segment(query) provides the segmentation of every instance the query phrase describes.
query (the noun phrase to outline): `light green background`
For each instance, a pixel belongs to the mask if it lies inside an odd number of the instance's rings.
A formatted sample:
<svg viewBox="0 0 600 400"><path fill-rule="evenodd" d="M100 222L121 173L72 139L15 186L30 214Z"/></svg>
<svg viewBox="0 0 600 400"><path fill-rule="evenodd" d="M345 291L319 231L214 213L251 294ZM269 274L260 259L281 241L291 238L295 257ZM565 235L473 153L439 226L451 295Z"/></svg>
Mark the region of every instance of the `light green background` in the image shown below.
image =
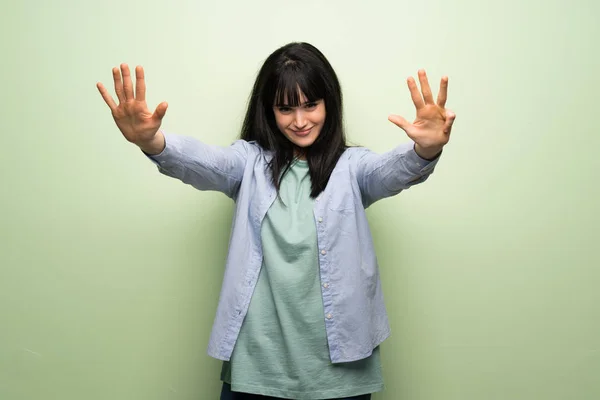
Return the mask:
<svg viewBox="0 0 600 400"><path fill-rule="evenodd" d="M386 120L389 113L415 116L404 79L425 67L436 87L442 74L450 76L448 107L457 113L453 136L434 175L425 184L376 205L369 210L394 335L382 346L387 389L374 400L595 400L600 399L600 373L599 138L598 125L600 6L596 1L369 1L128 1L36 0L3 4L1 16L0 329L0 400L89 400L218 399L220 363L204 353L218 298L233 206L221 193L202 193L164 176L133 146L123 140L94 85L100 80L112 88L110 68L122 62L145 65L151 107L166 99L170 105L163 128L223 146L236 139L253 79L264 58L278 46L299 39L319 46L336 68L344 89L348 135L352 141L382 152L407 139L404 133Z"/></svg>

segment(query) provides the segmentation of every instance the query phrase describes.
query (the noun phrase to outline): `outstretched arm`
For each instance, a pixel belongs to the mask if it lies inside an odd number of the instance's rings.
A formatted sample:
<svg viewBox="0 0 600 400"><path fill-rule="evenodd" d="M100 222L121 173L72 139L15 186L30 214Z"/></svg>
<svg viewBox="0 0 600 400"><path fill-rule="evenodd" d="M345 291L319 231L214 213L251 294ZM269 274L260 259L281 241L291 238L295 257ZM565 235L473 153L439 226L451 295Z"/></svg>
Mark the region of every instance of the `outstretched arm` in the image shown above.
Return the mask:
<svg viewBox="0 0 600 400"><path fill-rule="evenodd" d="M406 132L412 142L403 144L390 151L383 154L378 154L368 151L363 151L358 162L357 174L358 182L362 192L363 202L366 207L380 199L394 195L411 186L425 181L433 171L444 146L448 143L455 116L453 112L444 108L447 100L448 77L442 77L437 102L433 100L433 96L424 70L420 70L418 74L421 87L420 93L414 78L408 77L407 82L411 97L416 108L416 118L412 124L400 115L390 115L388 119Z"/></svg>
<svg viewBox="0 0 600 400"><path fill-rule="evenodd" d="M97 84L98 90L111 111L114 121L126 140L136 145L157 164L160 172L189 184L200 190L213 190L220 191L233 198L236 194L242 179L249 149L248 143L240 140L228 147L207 145L191 137L163 134L160 127L167 108L167 102L160 103L154 112L149 111L145 98L146 90L144 71L140 65L135 69L135 90L129 68L126 64L121 64L120 68L116 67L112 69L115 90L119 103L117 104L102 83Z"/></svg>

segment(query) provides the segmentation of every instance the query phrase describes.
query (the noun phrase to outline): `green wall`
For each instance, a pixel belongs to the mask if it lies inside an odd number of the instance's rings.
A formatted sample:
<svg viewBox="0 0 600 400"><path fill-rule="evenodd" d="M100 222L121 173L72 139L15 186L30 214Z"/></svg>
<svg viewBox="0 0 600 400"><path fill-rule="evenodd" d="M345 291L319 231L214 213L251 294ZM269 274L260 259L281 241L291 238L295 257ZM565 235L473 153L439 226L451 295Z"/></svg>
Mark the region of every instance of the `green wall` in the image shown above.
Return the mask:
<svg viewBox="0 0 600 400"><path fill-rule="evenodd" d="M277 47L293 40L309 41L321 49L336 68L344 88L348 134L352 141L382 152L407 139L404 133L386 120L389 113L415 116L404 80L423 66L436 84L443 73L450 77L448 106L457 113L453 136L434 175L424 184L373 206L369 211L394 335L382 346L387 389L374 400L502 400L559 399L596 400L600 398L600 263L597 228L600 223L598 102L600 59L598 52L600 4L591 0L482 2L478 1L246 1L31 1L6 3L1 14L0 223L0 400L74 399L101 400L217 399L219 364L204 353L221 283L232 205L219 193L202 193L159 174L138 150L123 140L94 85L100 80L111 87L111 68L122 62L145 65L151 107L166 99L170 105L163 128L216 144L228 144L236 138L255 73L266 56Z"/></svg>

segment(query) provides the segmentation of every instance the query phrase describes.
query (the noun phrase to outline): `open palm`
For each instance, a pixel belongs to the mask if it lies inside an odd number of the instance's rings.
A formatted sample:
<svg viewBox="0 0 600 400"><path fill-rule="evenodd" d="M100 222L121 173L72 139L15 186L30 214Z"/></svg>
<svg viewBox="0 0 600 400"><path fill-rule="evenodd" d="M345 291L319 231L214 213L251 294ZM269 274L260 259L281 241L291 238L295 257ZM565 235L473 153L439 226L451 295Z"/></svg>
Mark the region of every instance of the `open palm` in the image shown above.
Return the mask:
<svg viewBox="0 0 600 400"><path fill-rule="evenodd" d="M447 98L448 78L444 76L441 80L437 101L434 101L425 71L421 69L418 73L421 89L420 93L414 79L410 76L407 81L412 100L416 108L416 118L412 124L402 117L398 115L390 115L388 119L406 132L410 139L414 141L416 145L417 152L427 156L439 153L444 145L448 143L453 122L456 116L453 112L445 108Z"/></svg>
<svg viewBox="0 0 600 400"><path fill-rule="evenodd" d="M149 142L154 138L160 127L162 119L166 112L168 106L166 102L159 104L154 112L149 111L145 98L146 92L144 69L140 66L136 67L136 80L135 95L131 76L127 64L121 64L120 69L116 67L112 69L115 90L119 103L117 105L102 83L98 83L97 87L106 103L110 109L115 122L125 138L129 141L138 145Z"/></svg>

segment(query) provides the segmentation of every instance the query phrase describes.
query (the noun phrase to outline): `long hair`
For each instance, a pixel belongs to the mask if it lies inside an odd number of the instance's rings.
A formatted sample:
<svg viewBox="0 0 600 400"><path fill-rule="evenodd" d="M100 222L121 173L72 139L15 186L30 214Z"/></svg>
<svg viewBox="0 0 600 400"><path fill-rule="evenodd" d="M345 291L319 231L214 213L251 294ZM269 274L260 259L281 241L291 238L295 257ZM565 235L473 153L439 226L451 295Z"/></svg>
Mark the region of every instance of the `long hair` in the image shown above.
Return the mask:
<svg viewBox="0 0 600 400"><path fill-rule="evenodd" d="M292 107L300 106L301 101L299 90L304 94L310 103L321 99L325 102L326 117L318 137L312 145L304 149L309 168L311 180L311 197L317 197L325 188L336 163L347 147L343 126L342 95L339 81L331 65L322 53L315 47L307 43L290 43L276 50L266 59L259 72L253 87L241 133L241 139L248 141L255 141L265 150L271 151L273 155L269 166L272 173L272 182L279 192L281 179L290 167L294 157L295 145L284 136L277 127L273 108L274 104L286 104Z"/></svg>

